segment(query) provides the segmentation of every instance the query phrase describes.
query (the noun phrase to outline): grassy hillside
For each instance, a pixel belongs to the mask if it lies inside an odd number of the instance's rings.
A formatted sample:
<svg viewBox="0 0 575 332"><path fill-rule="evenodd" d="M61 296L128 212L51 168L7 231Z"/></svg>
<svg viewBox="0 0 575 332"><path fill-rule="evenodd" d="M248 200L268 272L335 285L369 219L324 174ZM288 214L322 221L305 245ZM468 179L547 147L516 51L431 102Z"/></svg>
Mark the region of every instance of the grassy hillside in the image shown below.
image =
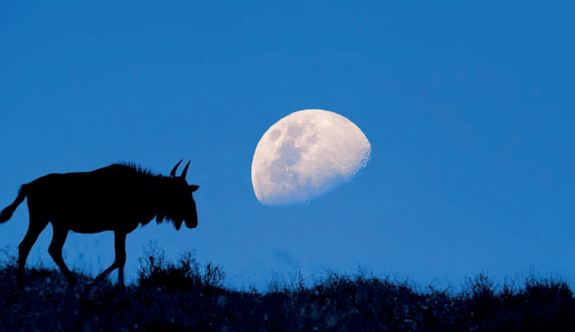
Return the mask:
<svg viewBox="0 0 575 332"><path fill-rule="evenodd" d="M121 289L109 282L89 284L90 278L78 272L78 284L71 288L58 270L38 266L27 268L26 277L27 288L22 292L16 291L16 263L14 255L0 263L0 331L281 331L540 331L575 331L575 303L572 290L562 281L529 277L519 285L496 285L485 273L466 279L462 292L455 294L430 287L423 289L407 282L400 282L359 273L352 276L329 272L321 279L309 283L297 276L287 283L276 282L271 284L268 292L230 290L223 287L225 274L221 268L209 264L200 266L190 253L184 254L177 263L167 262L160 251L151 251L141 262L137 283Z"/></svg>

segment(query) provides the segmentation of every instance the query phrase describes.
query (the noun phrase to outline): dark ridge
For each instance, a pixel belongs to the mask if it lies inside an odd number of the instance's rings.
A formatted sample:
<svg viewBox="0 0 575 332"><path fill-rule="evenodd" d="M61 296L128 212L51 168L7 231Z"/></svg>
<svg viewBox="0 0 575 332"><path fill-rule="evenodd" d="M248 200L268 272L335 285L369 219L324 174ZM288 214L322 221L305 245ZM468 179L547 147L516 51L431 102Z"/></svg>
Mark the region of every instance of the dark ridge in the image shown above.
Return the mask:
<svg viewBox="0 0 575 332"><path fill-rule="evenodd" d="M137 272L137 281L123 289L106 280L96 285L87 283L92 278L78 270L78 284L71 288L59 271L39 265L26 269L26 277L30 280L29 287L22 292L16 290L16 250L2 250L8 259L0 262L0 331L246 331L427 331L575 331L575 301L569 284L560 278L552 279L529 276L522 280L506 280L501 286L485 273L464 279L460 293L430 286L420 287L408 281L393 280L389 277L377 277L363 269L351 276L328 271L323 278L311 281L305 280L298 270L286 279L272 278L265 293L251 287L241 290L224 287L225 274L221 268L210 263L199 264L192 253L183 253L177 263L168 262L162 250L152 244L140 260L140 268Z"/></svg>

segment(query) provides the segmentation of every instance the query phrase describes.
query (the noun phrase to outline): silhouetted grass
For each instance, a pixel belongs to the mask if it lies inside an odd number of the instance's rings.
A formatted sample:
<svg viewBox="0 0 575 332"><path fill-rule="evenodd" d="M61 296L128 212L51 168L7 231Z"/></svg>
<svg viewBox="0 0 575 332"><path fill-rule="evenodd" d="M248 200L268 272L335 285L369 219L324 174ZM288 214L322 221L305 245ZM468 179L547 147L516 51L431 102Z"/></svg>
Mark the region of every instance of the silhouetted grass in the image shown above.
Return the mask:
<svg viewBox="0 0 575 332"><path fill-rule="evenodd" d="M0 265L0 331L290 331L575 331L575 304L572 291L564 281L529 276L519 286L509 281L498 287L488 275L483 273L465 280L461 291L457 294L429 286L423 290L409 282L376 277L360 270L354 275L344 275L328 271L324 277L309 284L297 270L287 283L275 279L268 286L269 290L263 294L252 287L244 292L223 287L225 275L221 268L210 264L200 265L190 253L183 253L177 263L167 261L162 251L155 248L144 253L136 284L121 289L108 281L97 284L89 284L90 278L77 270L78 284L70 288L60 271L37 265L26 270L27 289L22 292L16 290L16 255L4 249L7 257Z"/></svg>

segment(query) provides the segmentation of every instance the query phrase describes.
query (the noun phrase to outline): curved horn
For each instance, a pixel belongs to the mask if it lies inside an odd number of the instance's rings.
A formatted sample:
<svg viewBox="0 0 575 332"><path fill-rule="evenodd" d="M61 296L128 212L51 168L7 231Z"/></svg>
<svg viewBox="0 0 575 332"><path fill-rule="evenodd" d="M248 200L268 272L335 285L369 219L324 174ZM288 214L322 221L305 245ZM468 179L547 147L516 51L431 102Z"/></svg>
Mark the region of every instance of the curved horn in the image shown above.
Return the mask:
<svg viewBox="0 0 575 332"><path fill-rule="evenodd" d="M189 161L185 167L181 175L182 178L185 178L187 173L188 168L190 164L191 160L189 160Z"/></svg>
<svg viewBox="0 0 575 332"><path fill-rule="evenodd" d="M170 174L170 177L176 177L176 170L180 164L183 160L183 159L181 160L175 165Z"/></svg>

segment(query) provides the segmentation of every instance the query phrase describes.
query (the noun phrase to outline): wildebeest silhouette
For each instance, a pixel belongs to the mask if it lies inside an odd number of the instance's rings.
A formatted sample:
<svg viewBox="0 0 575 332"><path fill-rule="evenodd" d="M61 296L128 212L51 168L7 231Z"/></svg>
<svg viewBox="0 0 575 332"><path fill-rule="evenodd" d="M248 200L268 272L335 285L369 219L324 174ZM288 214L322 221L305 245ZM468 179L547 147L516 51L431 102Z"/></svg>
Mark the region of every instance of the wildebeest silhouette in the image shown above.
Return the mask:
<svg viewBox="0 0 575 332"><path fill-rule="evenodd" d="M173 222L178 231L184 221L188 228L195 228L198 224L196 205L192 193L200 187L188 184L185 178L190 162L185 167L181 175L177 177L175 173L182 160L180 160L172 170L169 177L153 174L149 171L130 163L113 164L90 172L83 172L59 174L48 174L22 186L15 201L0 213L0 224L8 221L19 204L27 197L30 222L28 230L23 240L19 245L17 283L20 290L24 288L23 272L28 255L39 235L51 221L53 229L53 236L48 252L70 283L74 285L74 277L64 262L62 256L62 248L70 230L79 233L95 233L113 230L115 239L115 262L95 278L95 282L109 276L114 269L118 268L118 285L124 286L124 267L126 260L125 242L126 236L140 225L146 225L155 217L158 224L165 220Z"/></svg>

